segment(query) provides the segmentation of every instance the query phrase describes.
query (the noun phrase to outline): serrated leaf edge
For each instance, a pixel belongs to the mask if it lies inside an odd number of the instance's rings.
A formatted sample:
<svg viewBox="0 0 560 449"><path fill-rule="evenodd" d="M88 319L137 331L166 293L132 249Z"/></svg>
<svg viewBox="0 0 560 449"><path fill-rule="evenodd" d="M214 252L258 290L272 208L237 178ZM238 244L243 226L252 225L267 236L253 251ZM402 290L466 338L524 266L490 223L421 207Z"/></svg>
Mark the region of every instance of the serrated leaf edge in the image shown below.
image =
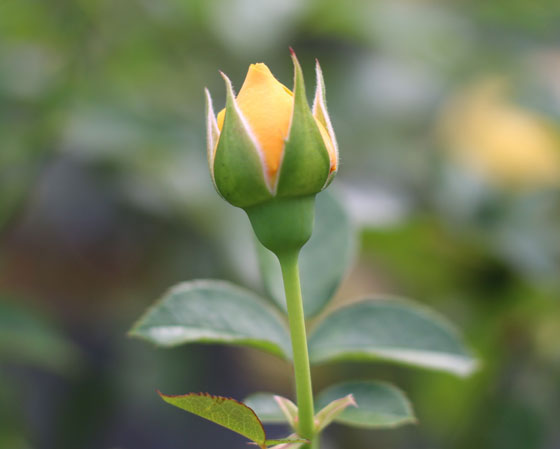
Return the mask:
<svg viewBox="0 0 560 449"><path fill-rule="evenodd" d="M166 402L178 408L175 404L169 403L165 398L176 398L199 397L206 397L212 399L212 400L225 401L225 400L232 401L238 404L251 411L255 417L259 424L263 432L264 437L264 441L260 442L255 442L258 446L264 447L266 440L266 433L263 425L260 419L257 415L254 410L243 403L233 398L215 395L208 393L203 392L199 393L189 393L181 395L169 395L165 394L158 390L156 390L158 395ZM239 433L227 427L217 423L211 420L198 415L196 413L188 412L200 417L223 427L227 428L235 433Z"/></svg>

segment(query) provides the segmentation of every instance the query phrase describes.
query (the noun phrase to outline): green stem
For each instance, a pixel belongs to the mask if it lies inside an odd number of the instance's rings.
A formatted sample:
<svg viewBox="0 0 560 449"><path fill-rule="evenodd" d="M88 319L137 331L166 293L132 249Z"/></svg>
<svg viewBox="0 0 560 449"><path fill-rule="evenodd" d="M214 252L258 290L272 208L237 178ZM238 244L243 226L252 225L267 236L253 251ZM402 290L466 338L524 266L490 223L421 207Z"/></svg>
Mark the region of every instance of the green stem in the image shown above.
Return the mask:
<svg viewBox="0 0 560 449"><path fill-rule="evenodd" d="M309 449L319 449L320 434L316 434L313 439L311 444L309 445Z"/></svg>
<svg viewBox="0 0 560 449"><path fill-rule="evenodd" d="M292 344L298 411L298 424L300 436L313 442L301 449L314 449L318 447L313 443L314 433L314 412L313 397L306 331L298 264L299 250L278 255L282 271L288 312L290 332Z"/></svg>

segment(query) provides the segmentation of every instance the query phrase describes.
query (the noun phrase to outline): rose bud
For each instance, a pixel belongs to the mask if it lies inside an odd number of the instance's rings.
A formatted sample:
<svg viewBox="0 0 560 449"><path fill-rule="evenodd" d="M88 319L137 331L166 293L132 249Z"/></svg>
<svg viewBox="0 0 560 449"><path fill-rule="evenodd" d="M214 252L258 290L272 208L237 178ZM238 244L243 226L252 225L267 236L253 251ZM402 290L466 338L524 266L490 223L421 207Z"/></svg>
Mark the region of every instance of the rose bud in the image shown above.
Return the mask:
<svg viewBox="0 0 560 449"><path fill-rule="evenodd" d="M208 160L213 181L217 191L225 200L247 212L257 236L266 247L277 253L289 247L301 247L312 234L314 197L330 183L338 168L338 152L336 140L326 108L324 82L319 64L316 65L317 84L313 108L308 107L302 71L295 54L291 52L295 71L293 92L276 80L266 65L261 63L251 65L243 85L236 98L229 78L223 74L227 93L226 108L215 117L209 92L206 89L207 105L207 130Z"/></svg>

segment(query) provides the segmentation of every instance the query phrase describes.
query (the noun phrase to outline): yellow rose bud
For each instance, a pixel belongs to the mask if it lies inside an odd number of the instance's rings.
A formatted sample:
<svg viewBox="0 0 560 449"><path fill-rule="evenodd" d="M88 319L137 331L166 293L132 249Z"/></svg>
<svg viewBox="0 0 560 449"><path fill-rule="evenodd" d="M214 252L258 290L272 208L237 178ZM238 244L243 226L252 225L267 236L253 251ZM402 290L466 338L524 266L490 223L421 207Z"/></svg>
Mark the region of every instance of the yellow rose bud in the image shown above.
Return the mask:
<svg viewBox="0 0 560 449"><path fill-rule="evenodd" d="M268 178L274 181L281 163L286 139L287 141L292 116L294 101L292 92L275 78L264 62L250 65L246 78L236 99L238 105L261 148L264 154ZM315 117L317 125L329 154L331 164L330 171L335 171L337 167L337 154L334 141L334 134L330 135L321 122ZM222 130L225 114L225 107L217 115L218 130Z"/></svg>
<svg viewBox="0 0 560 449"><path fill-rule="evenodd" d="M223 74L227 89L226 107L215 117L210 96L207 90L207 123L208 157L211 175L217 190L228 202L245 210L261 243L276 253L300 248L311 236L315 195L329 184L338 169L338 153L336 141L326 107L324 82L319 64L316 65L317 85L313 107L309 107L306 96L303 75L295 54L291 52L295 72L293 92L276 80L266 65L261 63L251 65L239 94L235 96L230 80Z"/></svg>
<svg viewBox="0 0 560 449"><path fill-rule="evenodd" d="M312 111L307 104L301 71L298 61L293 54L296 75L295 86L299 85L299 96L278 81L264 63L251 64L238 96L234 95L230 80L222 74L226 82L229 105L214 116L210 95L207 93L208 156L211 174L217 189L224 198L236 206L243 207L264 202L273 197L298 196L316 193L328 185L338 168L338 152L335 137L326 108L322 73L317 62L317 87ZM230 113L232 124L224 131Z"/></svg>

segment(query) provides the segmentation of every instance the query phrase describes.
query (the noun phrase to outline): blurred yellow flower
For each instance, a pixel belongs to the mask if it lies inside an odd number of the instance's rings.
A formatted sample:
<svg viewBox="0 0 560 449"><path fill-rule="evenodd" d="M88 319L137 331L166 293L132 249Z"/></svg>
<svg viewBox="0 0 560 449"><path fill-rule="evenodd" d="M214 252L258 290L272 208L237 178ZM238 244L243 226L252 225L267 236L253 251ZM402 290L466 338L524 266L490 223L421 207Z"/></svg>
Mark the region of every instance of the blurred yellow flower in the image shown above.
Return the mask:
<svg viewBox="0 0 560 449"><path fill-rule="evenodd" d="M439 124L439 133L445 146L460 163L477 172L491 183L508 188L540 188L560 185L560 138L543 117L518 105L511 103L506 97L507 83L502 78L489 78L478 83L451 99L444 108Z"/></svg>

